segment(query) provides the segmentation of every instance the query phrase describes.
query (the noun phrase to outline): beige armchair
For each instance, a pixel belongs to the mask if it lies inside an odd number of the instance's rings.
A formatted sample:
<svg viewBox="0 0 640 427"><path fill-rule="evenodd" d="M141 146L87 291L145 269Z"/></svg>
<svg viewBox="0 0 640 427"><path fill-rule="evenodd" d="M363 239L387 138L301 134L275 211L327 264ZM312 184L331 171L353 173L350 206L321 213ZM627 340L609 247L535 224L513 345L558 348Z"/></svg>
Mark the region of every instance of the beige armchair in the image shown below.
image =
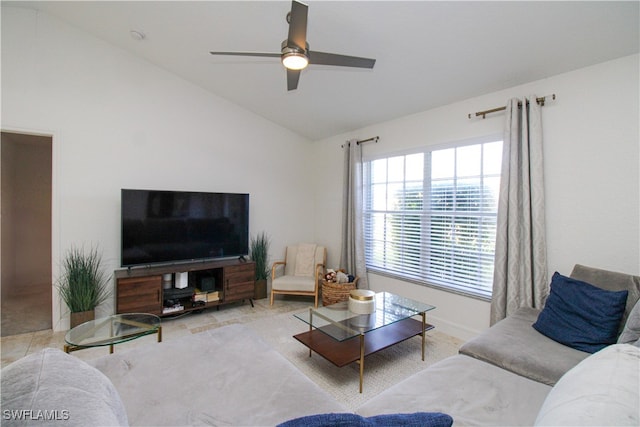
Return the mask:
<svg viewBox="0 0 640 427"><path fill-rule="evenodd" d="M318 307L320 283L324 275L326 260L326 248L313 244L305 243L292 246L287 246L285 254L285 260L274 262L272 266L272 286L270 304L273 305L275 294L305 295L315 297L315 307Z"/></svg>

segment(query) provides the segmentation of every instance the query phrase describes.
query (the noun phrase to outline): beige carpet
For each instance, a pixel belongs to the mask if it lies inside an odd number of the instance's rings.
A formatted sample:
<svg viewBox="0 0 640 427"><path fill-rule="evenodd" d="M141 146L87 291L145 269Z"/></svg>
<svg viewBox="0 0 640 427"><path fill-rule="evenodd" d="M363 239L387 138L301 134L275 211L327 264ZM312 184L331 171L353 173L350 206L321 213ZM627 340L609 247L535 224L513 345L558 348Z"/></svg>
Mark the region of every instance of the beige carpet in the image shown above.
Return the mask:
<svg viewBox="0 0 640 427"><path fill-rule="evenodd" d="M427 332L425 362L421 361L421 337L415 337L365 358L364 389L362 394L358 393L359 367L356 363L339 369L315 353L310 359L306 347L292 337L296 334L308 330L308 325L293 317L295 312L308 311L308 301L299 301L293 297L270 306L267 299L255 301L255 309L248 304L223 307L219 310L207 310L203 313L163 320L163 341L167 342L194 333L235 323L242 323L254 330L309 378L349 408L353 409L382 391L434 363L456 353L463 342L434 330ZM5 337L0 340L3 366L21 357L45 347L63 348L64 332L54 333L50 330L27 334ZM141 346L156 345L153 337L147 337L121 344L116 349L116 353ZM75 356L84 360L89 360L109 353L105 347L75 352Z"/></svg>
<svg viewBox="0 0 640 427"><path fill-rule="evenodd" d="M340 369L315 353L310 359L307 348L292 337L296 334L305 331L309 326L292 316L291 312L248 323L245 325L256 331L273 347L313 381L332 395L351 410L393 385L436 362L457 353L462 342L449 336L433 330L427 333L425 361L421 361L421 337L415 337L367 357L365 363L363 393L359 394L359 365L355 363Z"/></svg>

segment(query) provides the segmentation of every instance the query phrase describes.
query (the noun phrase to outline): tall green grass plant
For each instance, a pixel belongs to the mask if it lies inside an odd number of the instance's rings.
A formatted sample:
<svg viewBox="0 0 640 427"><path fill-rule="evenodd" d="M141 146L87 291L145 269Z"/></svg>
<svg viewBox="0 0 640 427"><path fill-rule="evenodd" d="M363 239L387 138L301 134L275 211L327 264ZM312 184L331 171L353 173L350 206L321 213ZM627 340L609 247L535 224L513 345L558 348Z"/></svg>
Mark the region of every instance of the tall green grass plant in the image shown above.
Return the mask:
<svg viewBox="0 0 640 427"><path fill-rule="evenodd" d="M270 244L270 240L268 236L264 231L255 236L250 239L250 257L256 264L256 280L266 280L270 274L268 263L268 253Z"/></svg>
<svg viewBox="0 0 640 427"><path fill-rule="evenodd" d="M72 247L68 252L63 261L62 268L62 275L60 279L58 287L61 297L72 313L94 310L99 305L107 300L111 293L109 287L109 280L101 266L102 258L97 249L93 247L86 251L82 248Z"/></svg>

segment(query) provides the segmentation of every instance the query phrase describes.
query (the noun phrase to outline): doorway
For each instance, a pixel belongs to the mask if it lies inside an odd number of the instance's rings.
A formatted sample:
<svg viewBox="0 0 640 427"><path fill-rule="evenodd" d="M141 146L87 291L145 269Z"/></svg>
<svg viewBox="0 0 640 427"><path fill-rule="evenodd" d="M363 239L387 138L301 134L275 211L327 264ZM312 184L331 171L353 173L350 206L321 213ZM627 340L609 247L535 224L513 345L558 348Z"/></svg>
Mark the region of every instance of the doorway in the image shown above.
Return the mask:
<svg viewBox="0 0 640 427"><path fill-rule="evenodd" d="M48 136L32 135L8 132L1 132L0 156L1 160L1 229L0 283L1 297L1 336L14 335L52 328L52 138Z"/></svg>

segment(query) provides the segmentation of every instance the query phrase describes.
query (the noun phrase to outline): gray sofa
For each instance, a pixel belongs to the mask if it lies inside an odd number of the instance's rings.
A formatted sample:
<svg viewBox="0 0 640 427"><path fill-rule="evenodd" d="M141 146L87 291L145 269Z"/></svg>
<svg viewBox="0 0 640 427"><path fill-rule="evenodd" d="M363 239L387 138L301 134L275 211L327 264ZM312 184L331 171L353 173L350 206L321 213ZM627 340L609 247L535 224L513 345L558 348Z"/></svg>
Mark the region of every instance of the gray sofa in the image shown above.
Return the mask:
<svg viewBox="0 0 640 427"><path fill-rule="evenodd" d="M621 323L619 344L612 345L592 355L556 342L532 328L541 310L522 308L461 347L458 354L433 365L378 395L357 409L357 413L366 416L377 414L412 411L422 408L447 413L453 417L455 425L515 426L520 425L640 425L640 312L640 277L576 265L570 276L609 291L629 291ZM568 397L573 404L560 404Z"/></svg>
<svg viewBox="0 0 640 427"><path fill-rule="evenodd" d="M3 425L51 424L84 425L274 425L291 419L317 414L346 412L346 408L317 386L249 329L241 325L231 325L160 344L145 346L96 359L89 364L55 349L48 349L19 360L2 370L2 407ZM623 343L612 345L592 355L557 343L531 328L540 312L530 309L522 309L462 346L459 354L441 361L395 385L362 405L354 412L365 417L382 414L440 412L451 415L456 425L639 425L640 421L638 404L640 397L640 347ZM572 275L599 286L629 291L622 338L637 345L640 332L640 278L577 266Z"/></svg>

